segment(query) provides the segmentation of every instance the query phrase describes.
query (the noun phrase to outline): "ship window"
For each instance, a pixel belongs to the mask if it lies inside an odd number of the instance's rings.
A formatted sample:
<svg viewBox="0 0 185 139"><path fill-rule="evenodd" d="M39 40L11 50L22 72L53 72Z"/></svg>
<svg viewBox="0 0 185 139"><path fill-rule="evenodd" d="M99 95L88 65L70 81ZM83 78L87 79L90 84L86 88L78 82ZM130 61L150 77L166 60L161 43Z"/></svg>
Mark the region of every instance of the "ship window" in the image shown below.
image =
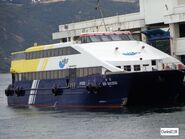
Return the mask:
<svg viewBox="0 0 185 139"><path fill-rule="evenodd" d="M101 42L101 40L99 36L98 35L96 36L90 36L91 41L94 42Z"/></svg>
<svg viewBox="0 0 185 139"><path fill-rule="evenodd" d="M36 80L40 80L41 73L40 72L36 72Z"/></svg>
<svg viewBox="0 0 185 139"><path fill-rule="evenodd" d="M130 65L126 65L125 67L124 65L124 70L127 71L131 71L131 66Z"/></svg>
<svg viewBox="0 0 185 139"><path fill-rule="evenodd" d="M63 77L66 77L66 73L64 72L67 70L63 70L62 73Z"/></svg>
<svg viewBox="0 0 185 139"><path fill-rule="evenodd" d="M96 69L95 66L92 70L93 74L96 74Z"/></svg>
<svg viewBox="0 0 185 139"><path fill-rule="evenodd" d="M23 56L27 59L34 59L39 58L52 57L64 55L66 55L79 54L79 52L71 47L63 47L65 48L50 49L41 51L29 52L26 53L26 56Z"/></svg>
<svg viewBox="0 0 185 139"><path fill-rule="evenodd" d="M25 73L22 73L22 80L26 80Z"/></svg>
<svg viewBox="0 0 185 139"><path fill-rule="evenodd" d="M49 78L46 79L54 79L54 72L56 71L48 71L49 73Z"/></svg>
<svg viewBox="0 0 185 139"><path fill-rule="evenodd" d="M44 51L43 52L43 57L47 57L47 50L46 50Z"/></svg>
<svg viewBox="0 0 185 139"><path fill-rule="evenodd" d="M58 53L60 57L61 56L63 55L63 50L60 48Z"/></svg>
<svg viewBox="0 0 185 139"><path fill-rule="evenodd" d="M88 68L88 75L92 75L93 73L93 69L92 68Z"/></svg>
<svg viewBox="0 0 185 139"><path fill-rule="evenodd" d="M90 37L88 36L83 36L85 37L81 37L81 42L84 43L90 43L91 41Z"/></svg>
<svg viewBox="0 0 185 139"><path fill-rule="evenodd" d="M64 70L64 77L68 77L69 75L69 70Z"/></svg>
<svg viewBox="0 0 185 139"><path fill-rule="evenodd" d="M121 41L123 39L118 35L113 34L111 35L110 36L113 41Z"/></svg>
<svg viewBox="0 0 185 139"><path fill-rule="evenodd" d="M31 59L34 59L33 53L32 51L30 55Z"/></svg>
<svg viewBox="0 0 185 139"><path fill-rule="evenodd" d="M92 42L89 36L86 37L86 42L88 43Z"/></svg>
<svg viewBox="0 0 185 139"><path fill-rule="evenodd" d="M185 37L185 22L183 22L179 24L179 36L181 37Z"/></svg>
<svg viewBox="0 0 185 139"><path fill-rule="evenodd" d="M65 54L70 55L72 51L72 48L70 47L66 47L67 51L67 53Z"/></svg>
<svg viewBox="0 0 185 139"><path fill-rule="evenodd" d="M152 60L152 66L155 66L156 64L156 60Z"/></svg>
<svg viewBox="0 0 185 139"><path fill-rule="evenodd" d="M77 77L80 77L80 69L77 69L76 72Z"/></svg>
<svg viewBox="0 0 185 139"><path fill-rule="evenodd" d="M52 56L51 49L49 49L47 50L48 54L48 57L51 57Z"/></svg>
<svg viewBox="0 0 185 139"><path fill-rule="evenodd" d="M39 58L39 51L38 51L36 52L35 53L35 58Z"/></svg>
<svg viewBox="0 0 185 139"><path fill-rule="evenodd" d="M84 76L87 76L88 74L88 69L86 68L84 68Z"/></svg>
<svg viewBox="0 0 185 139"><path fill-rule="evenodd" d="M33 51L32 56L33 59L36 58L36 52L34 52Z"/></svg>
<svg viewBox="0 0 185 139"><path fill-rule="evenodd" d="M36 57L37 59L38 54L37 56L37 52L34 52L33 55L34 60Z"/></svg>
<svg viewBox="0 0 185 139"><path fill-rule="evenodd" d="M45 57L44 56L44 52L43 51L39 51L39 58Z"/></svg>
<svg viewBox="0 0 185 139"><path fill-rule="evenodd" d="M12 60L16 60L25 59L26 58L26 54L23 52L24 53L12 54L11 58Z"/></svg>
<svg viewBox="0 0 185 139"><path fill-rule="evenodd" d="M15 81L19 81L18 74L15 74Z"/></svg>
<svg viewBox="0 0 185 139"><path fill-rule="evenodd" d="M57 77L55 78L61 78L60 75L60 71L58 70L57 69L55 77L56 75Z"/></svg>
<svg viewBox="0 0 185 139"><path fill-rule="evenodd" d="M91 70L94 70L92 72L93 74L97 74L98 72L98 68L95 67Z"/></svg>
<svg viewBox="0 0 185 139"><path fill-rule="evenodd" d="M121 40L130 40L130 39L127 35L122 34L119 36L123 39Z"/></svg>
<svg viewBox="0 0 185 139"><path fill-rule="evenodd" d="M30 73L31 75L31 80L36 80L36 78L35 73Z"/></svg>
<svg viewBox="0 0 185 139"><path fill-rule="evenodd" d="M84 73L83 74L83 69L80 69L80 77L83 77Z"/></svg>
<svg viewBox="0 0 185 139"><path fill-rule="evenodd" d="M101 35L100 37L102 41L111 41L111 40L110 36L106 35Z"/></svg>
<svg viewBox="0 0 185 139"><path fill-rule="evenodd" d="M60 54L59 55L60 49L54 49L54 56L59 56Z"/></svg>
<svg viewBox="0 0 185 139"><path fill-rule="evenodd" d="M53 79L57 79L58 77L58 72L56 71L51 72L53 73Z"/></svg>
<svg viewBox="0 0 185 139"><path fill-rule="evenodd" d="M39 72L35 72L35 79L38 80L39 80Z"/></svg>
<svg viewBox="0 0 185 139"><path fill-rule="evenodd" d="M25 73L26 79L27 80L32 80L31 75L31 73ZM22 78L22 80L23 80L23 79Z"/></svg>
<svg viewBox="0 0 185 139"><path fill-rule="evenodd" d="M42 72L42 75L43 79L46 79L47 73L46 75L46 71Z"/></svg>
<svg viewBox="0 0 185 139"><path fill-rule="evenodd" d="M26 59L30 59L30 53L27 52L26 55Z"/></svg>
<svg viewBox="0 0 185 139"><path fill-rule="evenodd" d="M16 81L27 80L40 80L51 79L55 79L67 77L69 76L69 69L65 70L61 70L45 71L34 72L20 73L15 75L15 79ZM93 67L89 68L80 68L76 70L76 73L78 77L82 77L94 74L100 74L101 72L101 67Z"/></svg>
<svg viewBox="0 0 185 139"><path fill-rule="evenodd" d="M54 57L55 55L55 49L51 49L50 52L51 50L51 56Z"/></svg>
<svg viewBox="0 0 185 139"><path fill-rule="evenodd" d="M141 70L140 65L134 65L134 71L140 71Z"/></svg>
<svg viewBox="0 0 185 139"><path fill-rule="evenodd" d="M129 39L131 40L135 40L133 36L131 35L125 35L128 36Z"/></svg>
<svg viewBox="0 0 185 139"><path fill-rule="evenodd" d="M33 53L31 51L29 54L29 58L32 59L33 57L32 58Z"/></svg>
<svg viewBox="0 0 185 139"><path fill-rule="evenodd" d="M67 47L63 48L63 55L67 55L67 48L65 48Z"/></svg>
<svg viewBox="0 0 185 139"><path fill-rule="evenodd" d="M149 64L143 64L144 68L145 67L149 66Z"/></svg>
<svg viewBox="0 0 185 139"><path fill-rule="evenodd" d="M121 69L121 66L116 66L116 67Z"/></svg>
<svg viewBox="0 0 185 139"><path fill-rule="evenodd" d="M46 79L51 79L51 72L49 71L47 71Z"/></svg>

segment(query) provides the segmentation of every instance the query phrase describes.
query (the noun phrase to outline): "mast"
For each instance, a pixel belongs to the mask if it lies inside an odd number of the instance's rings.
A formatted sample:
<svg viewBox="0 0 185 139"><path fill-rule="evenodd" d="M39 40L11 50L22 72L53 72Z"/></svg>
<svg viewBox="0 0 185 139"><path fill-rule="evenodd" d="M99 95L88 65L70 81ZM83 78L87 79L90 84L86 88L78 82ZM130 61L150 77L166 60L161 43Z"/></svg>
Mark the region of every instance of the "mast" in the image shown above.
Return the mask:
<svg viewBox="0 0 185 139"><path fill-rule="evenodd" d="M100 3L100 0L97 0L97 4L95 9L98 10L99 10L102 20L103 23L105 28L105 31L107 31L107 28L105 23L104 16Z"/></svg>

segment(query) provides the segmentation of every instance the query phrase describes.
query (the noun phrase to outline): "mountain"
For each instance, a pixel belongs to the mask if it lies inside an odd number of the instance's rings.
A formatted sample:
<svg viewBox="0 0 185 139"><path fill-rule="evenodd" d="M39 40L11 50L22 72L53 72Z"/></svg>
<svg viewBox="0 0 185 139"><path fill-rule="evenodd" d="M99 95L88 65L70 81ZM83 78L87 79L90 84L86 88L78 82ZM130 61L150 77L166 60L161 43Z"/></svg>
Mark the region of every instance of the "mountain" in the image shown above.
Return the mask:
<svg viewBox="0 0 185 139"><path fill-rule="evenodd" d="M100 16L99 11L95 10L96 4L96 0L67 0L63 2L47 3L41 3L33 4L29 3L23 4L12 4L0 2L0 72L8 72L10 63L10 56L11 52L23 50L31 46L36 42L39 44L56 43L52 39L52 33L58 31L58 25L92 19L99 18ZM102 7L105 17L110 16L121 14L136 12L139 10L138 0L136 0L129 2L125 2L125 0L101 0Z"/></svg>

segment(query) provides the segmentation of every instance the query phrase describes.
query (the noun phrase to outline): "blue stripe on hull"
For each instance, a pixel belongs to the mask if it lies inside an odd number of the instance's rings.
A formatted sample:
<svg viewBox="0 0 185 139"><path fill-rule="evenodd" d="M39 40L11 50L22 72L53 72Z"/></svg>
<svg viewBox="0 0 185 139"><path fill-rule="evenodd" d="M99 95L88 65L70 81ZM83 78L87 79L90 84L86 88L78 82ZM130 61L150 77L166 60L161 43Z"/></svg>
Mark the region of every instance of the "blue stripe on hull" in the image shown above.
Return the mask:
<svg viewBox="0 0 185 139"><path fill-rule="evenodd" d="M155 103L163 101L172 101L181 90L182 78L181 73L177 71L166 71L164 72L151 72L139 73L117 74L108 75L104 76L100 75L96 75L78 78L75 81L75 85L71 86L73 88L66 88L67 82L66 78L59 79L45 80L41 80L38 85L38 89L36 89L36 95L32 93L34 100L32 105L39 106L44 106L69 107L87 107L91 108L96 107L120 107L123 102L123 100L128 98L128 102L132 103L137 102L145 102L143 101ZM31 97L30 90L32 86L33 81L21 81L15 83L15 86L19 86L27 90L25 96L16 97L14 93L14 96L8 96L8 104L13 106L18 105L28 105L29 99ZM53 86L58 86L66 89L63 89L63 94L56 96L52 94L52 90ZM96 91L88 91L86 88L89 84L97 86L102 86Z"/></svg>

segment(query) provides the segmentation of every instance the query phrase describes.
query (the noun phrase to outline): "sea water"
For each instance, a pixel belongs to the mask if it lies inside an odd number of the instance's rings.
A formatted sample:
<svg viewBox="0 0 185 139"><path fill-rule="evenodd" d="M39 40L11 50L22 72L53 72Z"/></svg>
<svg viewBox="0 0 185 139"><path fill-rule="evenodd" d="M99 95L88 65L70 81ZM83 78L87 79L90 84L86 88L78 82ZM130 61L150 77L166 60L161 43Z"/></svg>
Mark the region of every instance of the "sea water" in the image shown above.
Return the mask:
<svg viewBox="0 0 185 139"><path fill-rule="evenodd" d="M161 128L179 128L179 135L172 138L179 139L185 139L185 106L172 107L154 108L150 108L146 106L142 107L126 108L117 111L113 110L71 110L41 109L43 110L32 107L28 108L13 108L7 106L6 96L4 94L4 89L11 83L11 79L10 74L0 74L0 139L156 139L160 138L171 139L171 137L167 136L163 137L160 132Z"/></svg>

